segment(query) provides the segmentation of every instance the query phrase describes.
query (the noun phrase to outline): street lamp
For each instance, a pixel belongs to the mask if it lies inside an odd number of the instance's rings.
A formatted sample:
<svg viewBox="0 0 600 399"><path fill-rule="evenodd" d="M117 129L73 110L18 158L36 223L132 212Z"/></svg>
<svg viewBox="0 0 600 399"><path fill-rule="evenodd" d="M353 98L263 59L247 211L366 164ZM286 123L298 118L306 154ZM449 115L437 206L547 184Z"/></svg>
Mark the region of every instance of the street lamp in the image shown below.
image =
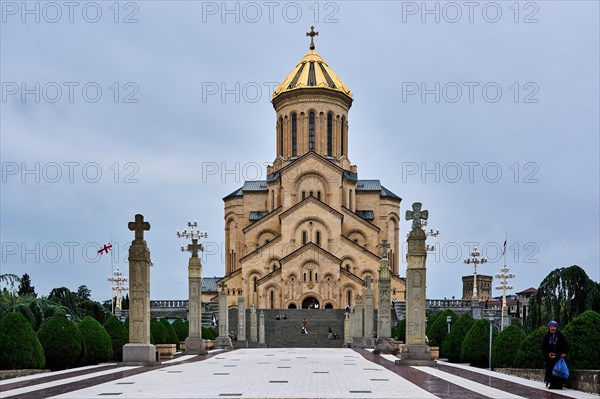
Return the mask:
<svg viewBox="0 0 600 399"><path fill-rule="evenodd" d="M472 300L479 300L477 289L477 265L487 263L487 259L482 257L480 259L480 254L475 247L472 253L471 251L471 257L464 260L464 264L473 264L474 268L473 292Z"/></svg>
<svg viewBox="0 0 600 399"><path fill-rule="evenodd" d="M505 265L500 269L501 273L495 274L495 277L501 279L500 284L494 288L497 290L502 290L502 311L501 330L505 329L504 328L504 317L507 313L506 291L514 288L513 286L508 284L507 279L515 278L515 274L507 272L510 272L505 263Z"/></svg>
<svg viewBox="0 0 600 399"><path fill-rule="evenodd" d="M451 327L452 318L451 316L447 316L446 318L448 329L448 333L450 333Z"/></svg>
<svg viewBox="0 0 600 399"><path fill-rule="evenodd" d="M492 347L493 327L493 323L494 317L490 315L489 318L490 325L489 340L489 369L491 372L492 368Z"/></svg>
<svg viewBox="0 0 600 399"><path fill-rule="evenodd" d="M197 245L197 240L201 238L208 238L207 232L203 232L196 229L198 225L196 221L188 221L187 225L189 229L185 229L182 231L176 231L177 237L181 238L192 239L192 245L187 245L189 247L181 246L181 252L187 252L185 251L191 252L197 256L197 251L203 251L203 247L201 244ZM192 247L195 246L195 248Z"/></svg>
<svg viewBox="0 0 600 399"><path fill-rule="evenodd" d="M123 276L123 274L118 267L113 273L113 275L108 277L108 281L112 283L111 308L112 313L118 316L122 315L121 314L122 306L122 302L123 292L128 291L128 287L124 284L128 281L128 278ZM114 302L115 291L116 293L116 307Z"/></svg>

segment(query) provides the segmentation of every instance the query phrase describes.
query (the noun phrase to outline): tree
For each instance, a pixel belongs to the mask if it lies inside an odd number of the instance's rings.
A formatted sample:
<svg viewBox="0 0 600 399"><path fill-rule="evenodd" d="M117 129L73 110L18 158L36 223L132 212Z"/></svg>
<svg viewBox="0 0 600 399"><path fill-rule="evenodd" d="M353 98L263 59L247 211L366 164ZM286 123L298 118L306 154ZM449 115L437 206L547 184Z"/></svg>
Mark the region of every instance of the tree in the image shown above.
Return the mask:
<svg viewBox="0 0 600 399"><path fill-rule="evenodd" d="M31 281L30 276L26 273L24 273L20 280L18 292L18 295L21 296L30 295L34 297L37 297L37 293L35 292L35 288L31 285Z"/></svg>
<svg viewBox="0 0 600 399"><path fill-rule="evenodd" d="M428 334L428 338L431 346L442 346L443 342L447 335L448 331L447 316L450 316L452 320L450 324L454 324L458 320L459 316L452 310L449 309L442 312L438 315L430 326Z"/></svg>
<svg viewBox="0 0 600 399"><path fill-rule="evenodd" d="M185 341L185 340L189 335L189 327L184 323L182 319L178 318L172 323L172 326L176 333L178 337L179 341Z"/></svg>
<svg viewBox="0 0 600 399"><path fill-rule="evenodd" d="M531 333L523 340L516 353L514 364L514 367L519 368L523 368L540 369L545 367L544 362L544 356L541 350L541 345L542 339L547 331L547 327L541 327Z"/></svg>
<svg viewBox="0 0 600 399"><path fill-rule="evenodd" d="M86 316L79 324L78 327L82 335L86 351L84 362L85 365L92 365L109 360L113 357L112 342L110 336L101 324L97 320L90 316Z"/></svg>
<svg viewBox="0 0 600 399"><path fill-rule="evenodd" d="M9 314L0 320L0 359L0 369L36 369L45 367L44 351L37 336L30 325L21 313L14 312Z"/></svg>
<svg viewBox="0 0 600 399"><path fill-rule="evenodd" d="M493 345L492 354L492 363L494 368L508 368L513 367L515 356L514 356L520 346L522 341L525 340L526 336L522 329L514 325L510 325L501 332Z"/></svg>
<svg viewBox="0 0 600 399"><path fill-rule="evenodd" d="M4 274L0 274L0 284L6 284L11 286L11 292L13 288L14 290L14 284L20 282L20 279L18 275L10 273L6 273Z"/></svg>
<svg viewBox="0 0 600 399"><path fill-rule="evenodd" d="M466 362L475 367L488 367L489 363L489 335L490 325L488 321L484 320L476 320L475 322L465 337L461 346L461 359ZM497 328L493 328L492 342L498 334Z"/></svg>
<svg viewBox="0 0 600 399"><path fill-rule="evenodd" d="M46 360L46 366L52 370L61 370L66 368L75 366L83 360L85 356L85 348L81 333L75 324L71 321L67 319L64 313L57 313L48 320L40 329L38 336L43 347Z"/></svg>
<svg viewBox="0 0 600 399"><path fill-rule="evenodd" d="M90 299L91 295L91 290L85 285L80 285L77 291L77 295L81 298Z"/></svg>
<svg viewBox="0 0 600 399"><path fill-rule="evenodd" d="M578 369L596 370L600 369L600 313L589 310L574 318L562 331L570 346L567 361L569 368Z"/></svg>
<svg viewBox="0 0 600 399"><path fill-rule="evenodd" d="M589 278L583 269L575 265L570 267L556 269L547 275L529 301L529 313L525 325L527 331L531 331L553 320L557 321L561 325L566 325L576 316L588 310L600 311L600 285Z"/></svg>
<svg viewBox="0 0 600 399"><path fill-rule="evenodd" d="M163 325L164 326L168 336L168 339L166 343L171 344L176 344L176 347L179 351L179 339L171 323L166 319L161 319L160 321Z"/></svg>
<svg viewBox="0 0 600 399"><path fill-rule="evenodd" d="M120 322L116 316L112 316L105 322L104 327L111 339L112 346L113 352L113 360L118 361L122 361L122 350L123 346L129 342L129 334L126 327Z"/></svg>
<svg viewBox="0 0 600 399"><path fill-rule="evenodd" d="M461 355L460 357L462 343L467 333L475 322L474 318L469 314L463 314L456 322L451 325L451 332L447 336L440 349L440 355L446 358L451 362L461 362Z"/></svg>
<svg viewBox="0 0 600 399"><path fill-rule="evenodd" d="M397 338L398 341L402 341L405 342L406 340L406 319L401 319L400 321L399 319L397 325L393 328L392 329L392 336Z"/></svg>
<svg viewBox="0 0 600 399"><path fill-rule="evenodd" d="M150 327L152 338L153 338L152 343L155 344L167 344L169 339L168 333L163 324L155 318L153 318L150 323Z"/></svg>

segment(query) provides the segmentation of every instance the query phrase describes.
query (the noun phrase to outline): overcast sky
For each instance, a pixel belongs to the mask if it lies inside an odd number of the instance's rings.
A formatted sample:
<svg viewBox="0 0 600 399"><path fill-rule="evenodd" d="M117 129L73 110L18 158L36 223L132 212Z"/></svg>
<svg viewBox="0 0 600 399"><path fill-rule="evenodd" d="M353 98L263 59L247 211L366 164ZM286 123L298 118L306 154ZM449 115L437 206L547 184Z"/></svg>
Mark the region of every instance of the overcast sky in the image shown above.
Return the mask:
<svg viewBox="0 0 600 399"><path fill-rule="evenodd" d="M187 299L187 255L178 250L186 242L175 235L190 220L197 220L201 230L208 231L203 258L204 276L224 276L223 197L240 187L244 180L265 179L265 166L275 159L275 113L269 99L274 88L308 51L307 31L315 25L317 51L355 95L349 115L349 156L361 179L380 179L384 186L402 198L401 215L417 200L430 212L429 227L441 232L426 242L437 247L427 258L427 294L429 298L462 297L461 276L474 273L472 267L463 263L475 245L490 262L478 268L479 274L494 275L502 266L501 248L508 230L507 267L518 276L511 281L515 292L537 286L555 268L580 265L594 281L600 281L599 230L599 3L595 1L461 2L344 1L338 2L228 2L174 1L22 2L2 1L1 48L1 215L1 273L29 274L38 294L46 296L53 287L87 285L98 301L110 298L110 259L95 252L113 239L114 266L128 272L127 247L134 235L126 226L140 212L152 226L145 235L154 265L151 274L151 299ZM405 276L406 235L411 225L403 219L399 229L403 243L401 275Z"/></svg>

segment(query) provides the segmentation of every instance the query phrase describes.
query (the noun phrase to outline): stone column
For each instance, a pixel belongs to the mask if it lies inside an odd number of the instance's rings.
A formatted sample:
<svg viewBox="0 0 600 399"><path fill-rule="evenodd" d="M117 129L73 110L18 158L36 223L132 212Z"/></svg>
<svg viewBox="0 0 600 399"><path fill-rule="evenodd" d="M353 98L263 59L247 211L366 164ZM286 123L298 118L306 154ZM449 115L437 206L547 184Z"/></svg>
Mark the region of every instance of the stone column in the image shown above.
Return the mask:
<svg viewBox="0 0 600 399"><path fill-rule="evenodd" d="M421 219L427 219L428 211L421 211L421 203L413 203L413 211L406 211L407 220L413 219L413 226L408 238L406 293L406 343L403 347L401 360L396 361L396 364L409 365L428 365L435 364L431 359L431 354L425 340L426 294L426 248L425 244L426 234L421 227Z"/></svg>
<svg viewBox="0 0 600 399"><path fill-rule="evenodd" d="M364 336L367 340L373 338L374 334L373 328L374 320L374 299L373 290L371 286L372 281L369 275L366 280L367 287L365 291L365 298L364 321Z"/></svg>
<svg viewBox="0 0 600 399"><path fill-rule="evenodd" d="M201 278L202 268L201 261L196 251L194 251L188 262L188 268L189 312L188 316L189 324L189 335L185 342L185 354L207 354L201 334L201 296L202 292L201 285ZM196 241L193 245L197 243L197 239L192 241Z"/></svg>
<svg viewBox="0 0 600 399"><path fill-rule="evenodd" d="M215 344L216 348L223 349L228 349L232 348L232 344L231 339L228 334L228 296L226 292L226 285L222 283L218 301L219 303L219 321L218 319L219 336L218 336Z"/></svg>
<svg viewBox="0 0 600 399"><path fill-rule="evenodd" d="M238 302L238 341L246 341L246 318L245 299L241 290L239 291Z"/></svg>
<svg viewBox="0 0 600 399"><path fill-rule="evenodd" d="M129 365L145 365L157 363L155 346L150 343L150 269L151 263L150 252L143 237L144 231L150 231L150 223L144 222L142 214L136 214L134 222L129 223L128 228L136 233L129 250L129 292L130 298L129 321L129 343L123 346L123 363Z"/></svg>
<svg viewBox="0 0 600 399"><path fill-rule="evenodd" d="M350 315L349 313L345 313L344 326L344 345L349 346L352 341L350 323Z"/></svg>
<svg viewBox="0 0 600 399"><path fill-rule="evenodd" d="M353 337L363 337L363 311L362 296L358 294L355 299L354 316L354 328Z"/></svg>
<svg viewBox="0 0 600 399"><path fill-rule="evenodd" d="M264 345L265 343L265 325L264 312L262 309L259 314L259 345Z"/></svg>
<svg viewBox="0 0 600 399"><path fill-rule="evenodd" d="M256 305L253 303L251 306L250 325L251 323L250 330L250 342L254 343L258 342L257 335L258 335L257 328L257 322Z"/></svg>
<svg viewBox="0 0 600 399"><path fill-rule="evenodd" d="M388 258L386 252L380 262L378 281L378 306L377 329L377 338L375 341L375 351L381 353L395 353L396 351L393 340L391 337L391 277Z"/></svg>

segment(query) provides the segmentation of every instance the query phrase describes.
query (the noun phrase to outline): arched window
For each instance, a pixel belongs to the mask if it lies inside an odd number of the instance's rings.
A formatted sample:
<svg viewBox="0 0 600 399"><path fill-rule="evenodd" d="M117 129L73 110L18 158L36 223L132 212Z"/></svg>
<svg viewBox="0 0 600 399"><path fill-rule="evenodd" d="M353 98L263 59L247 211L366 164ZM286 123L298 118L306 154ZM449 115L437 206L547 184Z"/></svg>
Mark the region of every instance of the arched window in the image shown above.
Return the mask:
<svg viewBox="0 0 600 399"><path fill-rule="evenodd" d="M348 264L346 264L345 269L346 267L346 271L350 271L350 265Z"/></svg>
<svg viewBox="0 0 600 399"><path fill-rule="evenodd" d="M272 289L270 292L270 308L273 309L275 308L274 299L274 292Z"/></svg>
<svg viewBox="0 0 600 399"><path fill-rule="evenodd" d="M292 151L292 156L296 156L297 154L297 116L295 112L293 115L292 113L291 124L292 124L291 128L292 132L291 131Z"/></svg>
<svg viewBox="0 0 600 399"><path fill-rule="evenodd" d="M332 144L333 136L333 131L332 133L333 127L333 117L332 113L328 113L327 118L327 154L328 156L332 156L332 152L333 142Z"/></svg>
<svg viewBox="0 0 600 399"><path fill-rule="evenodd" d="M309 272L309 281L312 281L313 275L313 273L311 269Z"/></svg>
<svg viewBox="0 0 600 399"><path fill-rule="evenodd" d="M306 231L302 231L302 245L305 245L307 242L307 233Z"/></svg>
<svg viewBox="0 0 600 399"><path fill-rule="evenodd" d="M344 155L345 153L345 144L344 146L345 140L345 119L346 118L342 117L341 122L341 154L339 155Z"/></svg>
<svg viewBox="0 0 600 399"><path fill-rule="evenodd" d="M310 112L309 115L309 151L314 151L315 149L315 116L314 112Z"/></svg>
<svg viewBox="0 0 600 399"><path fill-rule="evenodd" d="M279 130L279 155L282 156L283 156L283 147L284 131L284 127L283 118L280 118L279 125L280 123Z"/></svg>
<svg viewBox="0 0 600 399"><path fill-rule="evenodd" d="M316 243L319 247L321 244L321 233L322 232L318 231L316 233Z"/></svg>
<svg viewBox="0 0 600 399"><path fill-rule="evenodd" d="M253 291L256 292L257 288L257 278L255 275L253 278Z"/></svg>
<svg viewBox="0 0 600 399"><path fill-rule="evenodd" d="M272 266L272 270L275 271L277 268L275 262Z"/></svg>
<svg viewBox="0 0 600 399"><path fill-rule="evenodd" d="M306 192L304 191L302 191L302 199L303 201L306 197Z"/></svg>
<svg viewBox="0 0 600 399"><path fill-rule="evenodd" d="M352 292L349 288L347 291L347 304L350 305L352 304L352 300L351 302L352 296Z"/></svg>
<svg viewBox="0 0 600 399"><path fill-rule="evenodd" d="M319 273L315 272L315 282L318 282L318 274Z"/></svg>
<svg viewBox="0 0 600 399"><path fill-rule="evenodd" d="M317 191L317 199L320 200L321 200L321 191Z"/></svg>
<svg viewBox="0 0 600 399"><path fill-rule="evenodd" d="M306 282L306 272L304 272L303 275L303 281Z"/></svg>
<svg viewBox="0 0 600 399"><path fill-rule="evenodd" d="M310 197L313 197L313 191L310 191L309 194Z"/></svg>

